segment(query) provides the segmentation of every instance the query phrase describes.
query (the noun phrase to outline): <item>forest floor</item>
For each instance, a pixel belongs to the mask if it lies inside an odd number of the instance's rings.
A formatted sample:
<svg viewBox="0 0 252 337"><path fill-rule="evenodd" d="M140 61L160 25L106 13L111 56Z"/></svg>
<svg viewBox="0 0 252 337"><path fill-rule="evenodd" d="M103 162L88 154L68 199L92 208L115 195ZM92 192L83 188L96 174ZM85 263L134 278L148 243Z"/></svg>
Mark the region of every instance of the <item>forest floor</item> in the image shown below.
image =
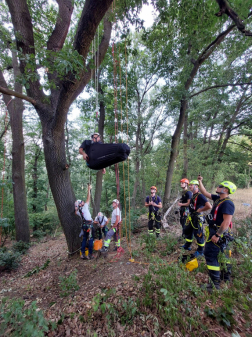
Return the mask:
<svg viewBox="0 0 252 337"><path fill-rule="evenodd" d="M131 237L130 243L134 262L129 262L130 256L127 246L126 238L122 238L122 246L126 252L117 260L116 252L112 252L115 243L112 243L108 257L88 261L80 259L79 255L68 257L65 236L61 233L55 238L48 237L34 243L23 257L19 268L15 271L0 273L0 300L7 296L11 300L19 298L25 300L24 309L29 307L34 300L37 306L47 320L55 322L57 326L44 334L49 337L56 336L137 336L141 337L162 336L188 337L195 336L234 336L252 337L252 318L251 275L243 264L242 256L235 246L233 250L233 257L236 262L233 283L229 284L222 284L219 292L215 291L210 295L199 286L208 282L207 270L203 258L200 262L200 267L190 273L177 259L181 256L180 241L181 229L178 219L173 217L168 232L162 231L160 240L151 243L146 234L147 228ZM243 220L252 213L252 189L237 191L233 198L236 208L234 228L238 228ZM50 264L43 270L38 271L48 259ZM147 223L147 216L141 216L140 223ZM38 268L36 272L28 278L24 276ZM194 241L192 251L197 249ZM243 281L238 278L244 274Z"/></svg>

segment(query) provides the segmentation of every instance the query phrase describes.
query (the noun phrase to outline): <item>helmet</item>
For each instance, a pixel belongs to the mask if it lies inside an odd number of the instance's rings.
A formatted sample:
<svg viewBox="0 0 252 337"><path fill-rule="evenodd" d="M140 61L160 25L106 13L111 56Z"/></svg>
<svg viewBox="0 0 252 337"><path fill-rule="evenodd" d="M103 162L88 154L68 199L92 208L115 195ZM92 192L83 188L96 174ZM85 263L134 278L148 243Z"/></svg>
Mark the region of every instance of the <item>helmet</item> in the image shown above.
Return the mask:
<svg viewBox="0 0 252 337"><path fill-rule="evenodd" d="M150 190L151 189L155 189L157 192L157 187L155 186L151 186Z"/></svg>
<svg viewBox="0 0 252 337"><path fill-rule="evenodd" d="M93 132L95 133L92 133L90 137L93 138L94 135L100 136L101 135L97 132Z"/></svg>
<svg viewBox="0 0 252 337"><path fill-rule="evenodd" d="M229 194L231 194L235 193L235 192L237 188L235 184L229 181L224 181L221 183L219 184L222 185L222 186L227 188L229 190Z"/></svg>
<svg viewBox="0 0 252 337"><path fill-rule="evenodd" d="M189 184L189 180L186 178L184 178L180 180L181 183L185 183Z"/></svg>
<svg viewBox="0 0 252 337"><path fill-rule="evenodd" d="M196 180L191 180L189 184L190 185L199 185L199 182Z"/></svg>
<svg viewBox="0 0 252 337"><path fill-rule="evenodd" d="M79 207L82 201L81 200L77 200L76 202L75 200L75 206L78 207Z"/></svg>
<svg viewBox="0 0 252 337"><path fill-rule="evenodd" d="M119 202L117 199L116 200L115 198L112 202L112 203L116 203L118 206Z"/></svg>
<svg viewBox="0 0 252 337"><path fill-rule="evenodd" d="M104 213L100 212L99 211L98 216L103 216L103 214Z"/></svg>

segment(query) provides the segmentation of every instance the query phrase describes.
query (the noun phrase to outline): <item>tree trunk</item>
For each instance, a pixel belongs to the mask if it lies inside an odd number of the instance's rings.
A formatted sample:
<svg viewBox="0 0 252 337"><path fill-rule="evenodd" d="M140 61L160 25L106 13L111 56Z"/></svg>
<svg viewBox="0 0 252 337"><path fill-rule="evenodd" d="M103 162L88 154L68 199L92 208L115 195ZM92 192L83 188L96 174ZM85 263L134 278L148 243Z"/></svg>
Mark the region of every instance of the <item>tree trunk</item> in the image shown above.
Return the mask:
<svg viewBox="0 0 252 337"><path fill-rule="evenodd" d="M186 177L187 177L188 171L188 160L187 149L188 143L187 145L188 139L187 129L188 127L188 115L187 111L185 115L184 128L183 145L184 164L183 169L183 176Z"/></svg>
<svg viewBox="0 0 252 337"><path fill-rule="evenodd" d="M204 62L213 52L216 48L233 29L234 24L227 29L223 32L218 35L216 39L207 46L198 58L193 64L194 65L184 86L185 93L183 95L181 100L179 120L174 133L172 137L171 150L168 166L166 178L165 190L164 197L164 204L168 202L171 192L171 186L172 178L174 170L175 162L178 154L178 150L182 128L183 126L188 102L186 96L186 94L192 83L200 67Z"/></svg>
<svg viewBox="0 0 252 337"><path fill-rule="evenodd" d="M13 187L14 209L16 236L16 240L30 243L29 223L25 183L25 170L24 166L25 158L24 145L23 130L22 119L24 107L22 99L16 97L16 98L11 101L11 97L3 94L3 98L8 110L10 117L10 121L12 133L12 175ZM16 79L19 74L17 58L15 53L13 51L12 58L12 62L14 73L14 79ZM15 91L22 93L22 85L15 80ZM7 88L6 82L1 71L0 72L0 84Z"/></svg>

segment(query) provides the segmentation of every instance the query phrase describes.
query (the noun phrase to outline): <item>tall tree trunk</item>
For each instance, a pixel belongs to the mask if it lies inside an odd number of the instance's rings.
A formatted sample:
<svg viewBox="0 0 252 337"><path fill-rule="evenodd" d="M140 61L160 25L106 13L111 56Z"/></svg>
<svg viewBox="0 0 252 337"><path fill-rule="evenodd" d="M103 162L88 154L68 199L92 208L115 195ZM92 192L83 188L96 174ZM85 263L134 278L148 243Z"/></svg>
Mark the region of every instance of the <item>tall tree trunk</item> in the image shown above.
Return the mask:
<svg viewBox="0 0 252 337"><path fill-rule="evenodd" d="M16 240L30 243L29 223L25 183L25 166L24 168L25 158L24 145L23 130L22 119L24 108L22 99L16 97L15 99L11 100L11 96L3 95L3 98L8 110L10 117L10 121L12 133L12 175L13 187L14 209L16 236ZM12 62L14 73L14 79L16 79L19 74L17 58L15 53L13 51L12 58ZM14 83L15 91L22 94L22 85L15 80ZM0 70L0 85L7 88L7 84Z"/></svg>
<svg viewBox="0 0 252 337"><path fill-rule="evenodd" d="M164 205L169 200L171 192L171 186L175 163L178 154L178 150L182 128L183 126L188 102L187 97L188 90L193 82L194 79L200 67L204 62L213 52L216 48L233 29L235 25L232 25L226 30L217 36L217 38L206 47L202 53L198 58L198 59L193 61L193 67L187 80L184 87L184 93L181 100L180 111L178 122L176 128L172 137L171 150L168 166L166 177L165 191L164 196Z"/></svg>
<svg viewBox="0 0 252 337"><path fill-rule="evenodd" d="M185 116L184 127L183 144L183 153L184 159L183 172L183 176L186 177L187 177L188 173L188 156L187 154L188 138L187 130L188 126L188 113L186 112Z"/></svg>

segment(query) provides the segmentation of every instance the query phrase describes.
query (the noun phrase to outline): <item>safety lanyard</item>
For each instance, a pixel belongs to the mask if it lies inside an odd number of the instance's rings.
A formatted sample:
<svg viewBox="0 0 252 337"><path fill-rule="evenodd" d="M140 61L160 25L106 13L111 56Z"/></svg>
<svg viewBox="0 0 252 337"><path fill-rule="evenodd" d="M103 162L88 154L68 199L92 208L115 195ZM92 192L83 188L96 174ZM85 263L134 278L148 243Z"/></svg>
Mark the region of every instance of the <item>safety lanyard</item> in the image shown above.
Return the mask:
<svg viewBox="0 0 252 337"><path fill-rule="evenodd" d="M225 201L229 199L230 198L226 198L222 200L217 204L217 205L214 211L213 221L214 220L215 221L217 217L217 213L220 205Z"/></svg>
<svg viewBox="0 0 252 337"><path fill-rule="evenodd" d="M194 201L194 205L193 209L196 210L197 199L200 193L197 193Z"/></svg>

